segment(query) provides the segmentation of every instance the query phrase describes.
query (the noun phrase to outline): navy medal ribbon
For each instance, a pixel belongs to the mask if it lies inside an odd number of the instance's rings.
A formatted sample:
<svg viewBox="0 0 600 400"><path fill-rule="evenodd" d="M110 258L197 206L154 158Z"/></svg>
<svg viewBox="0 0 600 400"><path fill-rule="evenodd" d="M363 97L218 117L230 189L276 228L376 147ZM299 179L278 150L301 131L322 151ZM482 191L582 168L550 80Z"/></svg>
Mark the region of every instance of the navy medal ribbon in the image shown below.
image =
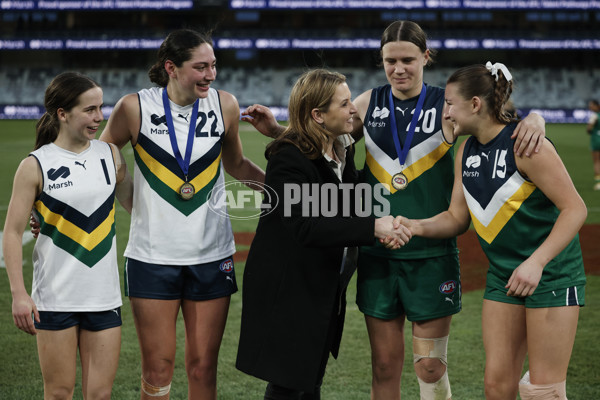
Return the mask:
<svg viewBox="0 0 600 400"><path fill-rule="evenodd" d="M183 199L187 200L193 196L194 192L193 185L187 181L188 174L193 146L193 142L195 134L195 127L198 115L199 99L196 99L193 105L189 127L185 156L185 158L182 157L177 144L176 133L173 122L167 89L164 87L162 98L168 130L170 140L174 155L185 177L185 183L181 186L180 194Z"/></svg>
<svg viewBox="0 0 600 400"><path fill-rule="evenodd" d="M408 130L404 147L401 146L397 126L395 112L395 108L393 98L392 89L390 86L389 97L389 105L391 112L390 125L394 142L400 165L403 170L408 153L422 108L426 92L426 86L423 82L422 87ZM401 172L394 174L391 181L393 187L397 190L402 190L406 188L408 184L408 179L402 171Z"/></svg>

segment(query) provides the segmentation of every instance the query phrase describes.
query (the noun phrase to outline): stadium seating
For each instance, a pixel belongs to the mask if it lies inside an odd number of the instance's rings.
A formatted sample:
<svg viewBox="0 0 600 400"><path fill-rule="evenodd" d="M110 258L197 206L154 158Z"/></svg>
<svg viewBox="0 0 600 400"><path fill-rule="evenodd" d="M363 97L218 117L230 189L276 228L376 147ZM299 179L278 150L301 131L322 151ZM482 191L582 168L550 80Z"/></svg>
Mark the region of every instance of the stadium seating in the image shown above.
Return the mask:
<svg viewBox="0 0 600 400"><path fill-rule="evenodd" d="M597 96L600 92L600 69L577 70L541 68L543 69L514 69L515 85L513 100L517 107L528 108L545 108L586 109L588 100ZM219 68L217 79L213 87L225 90L235 95L242 106L258 103L273 106L286 106L291 88L296 79L302 72L302 68L280 70L266 69ZM0 104L23 105L43 105L44 89L53 77L63 70L48 68L11 69L0 66ZM121 96L152 85L147 76L147 71L136 69L84 69L79 71L92 77L103 86L105 104L114 105ZM354 97L368 89L387 83L382 69L338 69L347 76L349 86ZM426 71L425 78L427 83L444 87L447 76L452 73L453 69L433 67Z"/></svg>

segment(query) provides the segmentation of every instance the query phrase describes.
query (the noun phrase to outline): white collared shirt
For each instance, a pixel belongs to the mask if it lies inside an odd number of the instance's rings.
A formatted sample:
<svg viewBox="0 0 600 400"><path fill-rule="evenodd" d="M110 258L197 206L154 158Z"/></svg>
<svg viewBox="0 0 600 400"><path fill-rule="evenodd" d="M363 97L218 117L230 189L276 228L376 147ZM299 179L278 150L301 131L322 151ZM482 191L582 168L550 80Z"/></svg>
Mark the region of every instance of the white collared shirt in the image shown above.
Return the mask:
<svg viewBox="0 0 600 400"><path fill-rule="evenodd" d="M337 137L334 141L333 146L333 151L337 157L337 161L325 153L323 155L328 164L341 182L342 180L342 175L346 162L347 147L355 142L353 138L350 134L346 134Z"/></svg>

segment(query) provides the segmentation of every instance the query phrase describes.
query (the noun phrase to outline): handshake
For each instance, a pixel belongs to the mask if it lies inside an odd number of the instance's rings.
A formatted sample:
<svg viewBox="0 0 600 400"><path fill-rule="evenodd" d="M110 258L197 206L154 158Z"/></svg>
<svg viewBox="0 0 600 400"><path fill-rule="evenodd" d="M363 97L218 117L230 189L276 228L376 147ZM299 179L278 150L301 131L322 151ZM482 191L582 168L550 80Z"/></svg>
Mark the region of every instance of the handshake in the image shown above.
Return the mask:
<svg viewBox="0 0 600 400"><path fill-rule="evenodd" d="M391 216L384 217L378 218L375 221L375 236L387 249L395 250L407 244L412 237L412 233L408 224L409 220L400 216L395 217Z"/></svg>

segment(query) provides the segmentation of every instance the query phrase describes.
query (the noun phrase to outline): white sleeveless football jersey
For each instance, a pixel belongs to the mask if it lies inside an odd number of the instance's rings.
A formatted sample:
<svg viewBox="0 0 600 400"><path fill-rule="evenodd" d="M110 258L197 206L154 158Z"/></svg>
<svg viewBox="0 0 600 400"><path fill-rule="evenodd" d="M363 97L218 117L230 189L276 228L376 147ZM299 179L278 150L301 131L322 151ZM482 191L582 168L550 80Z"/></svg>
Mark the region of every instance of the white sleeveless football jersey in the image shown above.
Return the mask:
<svg viewBox="0 0 600 400"><path fill-rule="evenodd" d="M216 90L210 89L208 97L199 100L198 120L191 121L192 105L182 107L170 101L171 112L180 155L185 156L190 123L195 123L192 151L187 179L195 188L195 195L186 201L179 194L180 188L187 180L175 156L170 139L162 99L163 88L143 89L138 93L141 111L141 126L134 152L135 158L133 207L129 239L125 253L126 257L149 263L169 265L191 265L211 262L232 255L235 251L233 234L225 203L217 196L211 196L213 188L224 188L224 171L221 161L221 153L225 130L219 96Z"/></svg>
<svg viewBox="0 0 600 400"><path fill-rule="evenodd" d="M32 297L39 311L80 312L106 311L122 306L116 250L114 214L115 210L115 166L110 145L93 139L88 149L78 154L63 149L52 143L41 147L31 153L38 161L43 175L43 190L35 202L34 207L41 226L40 234L34 246L33 257L34 272L32 290Z"/></svg>

